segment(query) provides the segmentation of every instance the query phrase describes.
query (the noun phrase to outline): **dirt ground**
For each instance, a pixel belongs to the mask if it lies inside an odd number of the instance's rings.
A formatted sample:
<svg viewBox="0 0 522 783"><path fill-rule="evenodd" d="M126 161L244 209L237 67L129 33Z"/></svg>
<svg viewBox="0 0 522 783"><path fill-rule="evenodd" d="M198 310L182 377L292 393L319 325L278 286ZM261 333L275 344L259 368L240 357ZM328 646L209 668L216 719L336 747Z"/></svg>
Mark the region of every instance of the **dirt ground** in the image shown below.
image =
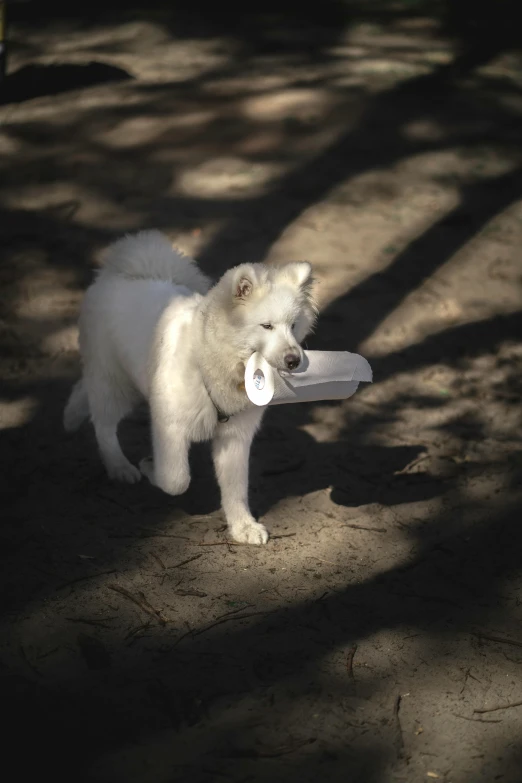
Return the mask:
<svg viewBox="0 0 522 783"><path fill-rule="evenodd" d="M126 12L91 6L68 20L36 3L13 7L8 78L0 95L0 319L1 581L0 684L5 780L63 780L88 783L257 782L287 781L517 783L522 779L521 371L522 367L522 59L505 51L478 68L449 72L455 46L414 3L397 3L379 15L323 1L319 16L283 12L277 4L243 16L152 4ZM173 499L147 485L113 486L104 475L89 425L70 438L61 429L62 406L79 369L75 317L102 245L129 230L158 226L214 276L240 261L309 259L316 269L322 317L308 348L360 351L372 363L375 381L346 402L271 408L252 452L251 505L273 534L268 546L260 549L228 544L208 450L194 449L192 485L186 495ZM149 453L146 412L122 426L124 449L134 461Z"/></svg>

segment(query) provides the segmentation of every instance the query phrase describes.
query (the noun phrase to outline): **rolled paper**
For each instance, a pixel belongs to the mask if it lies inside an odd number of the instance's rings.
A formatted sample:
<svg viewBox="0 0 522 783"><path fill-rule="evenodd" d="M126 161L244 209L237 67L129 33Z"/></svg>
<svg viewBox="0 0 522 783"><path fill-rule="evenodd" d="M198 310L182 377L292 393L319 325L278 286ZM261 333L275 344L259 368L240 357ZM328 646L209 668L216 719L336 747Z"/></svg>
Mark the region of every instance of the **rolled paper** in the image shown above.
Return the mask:
<svg viewBox="0 0 522 783"><path fill-rule="evenodd" d="M366 359L359 355L347 352L325 351L305 351L303 361L298 369L293 372L276 371L259 352L252 354L245 367L245 390L251 402L258 406L350 398L356 391L360 382L372 382L372 370Z"/></svg>

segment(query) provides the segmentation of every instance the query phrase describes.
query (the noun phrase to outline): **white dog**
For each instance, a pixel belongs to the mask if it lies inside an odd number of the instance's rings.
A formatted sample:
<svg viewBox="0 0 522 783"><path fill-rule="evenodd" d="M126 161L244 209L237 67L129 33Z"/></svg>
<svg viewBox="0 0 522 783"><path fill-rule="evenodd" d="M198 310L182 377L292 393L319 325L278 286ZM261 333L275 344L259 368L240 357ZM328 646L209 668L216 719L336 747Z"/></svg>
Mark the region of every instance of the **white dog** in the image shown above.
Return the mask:
<svg viewBox="0 0 522 783"><path fill-rule="evenodd" d="M296 370L304 356L299 345L313 325L317 313L310 294L312 266L302 261L278 267L246 263L227 271L214 288L193 261L173 249L168 239L158 231L146 231L119 240L108 248L105 264L83 299L79 323L83 377L74 387L64 413L64 428L73 432L90 413L102 459L111 478L133 483L145 475L150 482L173 496L186 492L190 482L188 456L190 443L212 439L214 463L230 534L238 542L263 545L268 539L267 529L253 518L248 505L248 463L251 442L265 410L252 405L244 390L244 367L252 353L258 350L275 369ZM149 402L152 426L153 457L141 461L139 471L123 454L117 436L118 423L144 398Z"/></svg>

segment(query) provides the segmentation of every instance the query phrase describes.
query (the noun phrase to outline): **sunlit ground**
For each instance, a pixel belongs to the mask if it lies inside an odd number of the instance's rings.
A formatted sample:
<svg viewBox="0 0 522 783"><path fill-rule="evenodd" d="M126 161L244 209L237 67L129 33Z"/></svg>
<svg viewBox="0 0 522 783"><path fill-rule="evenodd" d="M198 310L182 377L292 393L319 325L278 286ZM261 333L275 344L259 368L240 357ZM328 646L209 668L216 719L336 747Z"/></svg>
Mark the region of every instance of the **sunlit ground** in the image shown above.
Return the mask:
<svg viewBox="0 0 522 783"><path fill-rule="evenodd" d="M0 316L4 386L0 403L6 494L2 665L23 683L12 697L65 699L77 749L95 781L250 780L389 780L518 781L521 707L481 714L475 711L520 700L520 499L522 232L520 57L509 53L438 93L421 81L453 56L431 21L406 18L385 26L357 21L311 49L245 53L233 34L202 39L177 36L161 21L15 29L10 67L101 62L127 71L127 80L0 106L0 245L4 299ZM214 275L243 260L311 260L316 273L321 317L311 347L362 352L373 365L375 382L347 402L271 411L253 455L253 499L275 537L265 550L227 546L210 466L201 458L186 499L169 499L150 489L111 486L104 478L88 428L72 440L61 433L60 412L69 384L79 372L75 321L80 299L102 247L124 231L159 227ZM135 421L123 436L133 460L147 448L147 427ZM512 642L480 641L477 632ZM357 644L351 674L346 655ZM57 707L49 724L65 720Z"/></svg>

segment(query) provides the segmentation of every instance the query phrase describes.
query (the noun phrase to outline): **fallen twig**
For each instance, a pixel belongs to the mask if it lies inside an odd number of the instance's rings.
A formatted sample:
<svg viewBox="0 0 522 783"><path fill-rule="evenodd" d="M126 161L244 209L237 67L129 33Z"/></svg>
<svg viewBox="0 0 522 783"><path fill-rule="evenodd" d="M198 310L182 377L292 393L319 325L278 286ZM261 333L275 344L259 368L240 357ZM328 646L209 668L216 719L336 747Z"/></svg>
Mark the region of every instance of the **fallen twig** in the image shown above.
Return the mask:
<svg viewBox="0 0 522 783"><path fill-rule="evenodd" d="M220 546L235 547L242 546L247 547L251 547L254 545L247 543L240 542L233 540L227 539L223 541L209 542L194 542L193 545L198 546ZM292 537L296 535L296 533L290 533L288 534L283 534L270 536L270 540L287 538L288 537Z"/></svg>
<svg viewBox="0 0 522 783"><path fill-rule="evenodd" d="M251 604L246 604L246 603L238 608L232 609L222 614L217 616L215 619L215 621L223 619L231 616L243 611L251 606L254 606Z"/></svg>
<svg viewBox="0 0 522 783"><path fill-rule="evenodd" d="M24 645L20 645L19 650L22 658L27 665L37 676L41 677L43 675L40 671L29 659L23 646Z"/></svg>
<svg viewBox="0 0 522 783"><path fill-rule="evenodd" d="M400 758L404 757L405 753L404 741L401 723L399 714L400 710L401 702L402 698L400 694L397 694L393 706L393 714L395 722L396 728L396 738L397 754Z"/></svg>
<svg viewBox="0 0 522 783"><path fill-rule="evenodd" d="M193 556L172 566L167 566L167 570L168 570L180 567L193 561L202 557L202 553Z"/></svg>
<svg viewBox="0 0 522 783"><path fill-rule="evenodd" d="M312 744L316 742L316 738L312 737L301 741L294 744L290 747L275 749L273 751L259 752L260 757L274 758L291 753L307 745Z"/></svg>
<svg viewBox="0 0 522 783"><path fill-rule="evenodd" d="M118 569L112 569L110 570L104 571L89 575L77 578L64 583L60 585L56 588L58 590L86 580L93 579L102 576L117 573Z"/></svg>
<svg viewBox="0 0 522 783"><path fill-rule="evenodd" d="M453 713L454 716L463 719L467 720L471 722L494 723L499 723L503 721L500 719L491 719L475 718Z"/></svg>
<svg viewBox="0 0 522 783"><path fill-rule="evenodd" d="M409 472L411 468L415 467L420 463L430 458L430 454L424 454L414 459L403 468L400 470L394 471L393 475L402 475Z"/></svg>
<svg viewBox="0 0 522 783"><path fill-rule="evenodd" d="M209 595L204 592L193 589L180 589L178 590L173 590L176 595L184 596L205 597Z"/></svg>
<svg viewBox="0 0 522 783"><path fill-rule="evenodd" d="M345 527L375 532L383 533L387 532L387 529L383 528L370 527L351 523L346 523L340 526Z"/></svg>
<svg viewBox="0 0 522 783"><path fill-rule="evenodd" d="M250 547L253 545L228 539L224 541L210 542L194 542L194 546L228 546L226 547L235 546L233 547L239 546L243 546Z"/></svg>
<svg viewBox="0 0 522 783"><path fill-rule="evenodd" d="M176 534L173 534L156 531L149 531L145 530L141 532L141 537L146 538L172 538L189 541L191 540L190 537Z"/></svg>
<svg viewBox="0 0 522 783"><path fill-rule="evenodd" d="M156 553L150 552L150 556L156 561L163 570L167 570L165 565L161 559Z"/></svg>
<svg viewBox="0 0 522 783"><path fill-rule="evenodd" d="M348 675L354 681L353 664L353 660L358 647L357 644L353 644L349 650L347 654L346 663L346 667Z"/></svg>
<svg viewBox="0 0 522 783"><path fill-rule="evenodd" d="M178 644L181 640L190 635L194 637L202 634L217 626L232 620L239 620L249 618L255 616L267 614L267 611L259 611L242 614L236 614L243 610L240 608L227 613L227 614L221 616L211 623L199 629L192 629L183 634L176 640L175 644Z"/></svg>
<svg viewBox="0 0 522 783"><path fill-rule="evenodd" d="M314 556L310 556L311 559L314 559L318 561L323 562L336 566L338 566L338 564L332 561L322 558Z"/></svg>
<svg viewBox="0 0 522 783"><path fill-rule="evenodd" d="M522 700L520 700L515 702L498 705L489 708L475 709L472 711L475 713L482 714L496 711L501 710L513 708L517 707L522 706Z"/></svg>
<svg viewBox="0 0 522 783"><path fill-rule="evenodd" d="M136 509L132 507L122 503L115 499L102 493L99 492L95 494L98 497L117 506L128 513L135 515L138 513Z"/></svg>
<svg viewBox="0 0 522 783"><path fill-rule="evenodd" d="M130 631L129 631L125 637L125 639L132 639L137 636L140 632L148 630L150 627L150 622L147 622L137 627Z"/></svg>
<svg viewBox="0 0 522 783"><path fill-rule="evenodd" d="M171 538L189 541L191 540L188 536L152 531L143 530L135 533L119 533L109 534L108 538L127 539L154 538Z"/></svg>
<svg viewBox="0 0 522 783"><path fill-rule="evenodd" d="M189 525L193 525L191 524L203 521L222 521L222 517L219 515L214 515L210 514L208 515L201 515L189 516L185 518Z"/></svg>
<svg viewBox="0 0 522 783"><path fill-rule="evenodd" d="M148 601L143 593L141 591L137 597L124 588L117 585L106 585L112 590L122 595L135 604L148 614L156 619L162 625L166 625L168 621L161 612L160 610L156 610Z"/></svg>
<svg viewBox="0 0 522 783"><path fill-rule="evenodd" d="M281 747L273 750L267 749L267 750L248 748L241 748L231 749L219 755L225 758L275 758L292 753L307 745L314 743L317 738L308 738L308 739L296 742L290 746Z"/></svg>
<svg viewBox="0 0 522 783"><path fill-rule="evenodd" d="M522 642L505 637L479 632L475 632L471 635L473 635L480 639L484 639L500 643L508 644L522 648Z"/></svg>
<svg viewBox="0 0 522 783"><path fill-rule="evenodd" d="M79 617L66 617L65 619L71 622L79 623L94 626L105 628L111 627L107 625L108 620L92 620L87 618Z"/></svg>
<svg viewBox="0 0 522 783"><path fill-rule="evenodd" d="M212 628L218 625L222 624L231 620L239 620L249 618L254 616L263 615L267 613L267 611L254 611L256 612L247 613L240 615L222 617L221 619L217 620L201 629L193 631L193 635L199 635L206 632Z"/></svg>
<svg viewBox="0 0 522 783"><path fill-rule="evenodd" d="M481 684L481 681L471 673L469 668L468 668L465 673L464 683L461 689L460 693L462 694L466 687L468 678L470 678Z"/></svg>

